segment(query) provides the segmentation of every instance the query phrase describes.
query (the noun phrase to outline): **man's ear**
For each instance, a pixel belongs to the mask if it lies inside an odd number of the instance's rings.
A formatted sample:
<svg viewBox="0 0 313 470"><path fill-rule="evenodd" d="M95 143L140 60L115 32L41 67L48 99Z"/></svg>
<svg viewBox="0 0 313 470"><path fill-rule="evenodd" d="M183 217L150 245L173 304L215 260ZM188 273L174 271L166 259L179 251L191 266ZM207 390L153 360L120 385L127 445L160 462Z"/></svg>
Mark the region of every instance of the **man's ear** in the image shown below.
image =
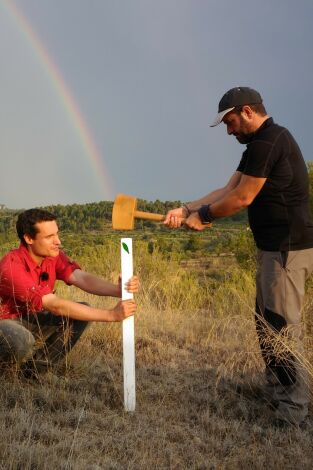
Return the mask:
<svg viewBox="0 0 313 470"><path fill-rule="evenodd" d="M23 237L27 245L31 245L33 244L33 240L29 234L24 234L24 236Z"/></svg>
<svg viewBox="0 0 313 470"><path fill-rule="evenodd" d="M245 118L252 119L253 117L254 112L249 105L244 105L242 108L242 113L247 117Z"/></svg>

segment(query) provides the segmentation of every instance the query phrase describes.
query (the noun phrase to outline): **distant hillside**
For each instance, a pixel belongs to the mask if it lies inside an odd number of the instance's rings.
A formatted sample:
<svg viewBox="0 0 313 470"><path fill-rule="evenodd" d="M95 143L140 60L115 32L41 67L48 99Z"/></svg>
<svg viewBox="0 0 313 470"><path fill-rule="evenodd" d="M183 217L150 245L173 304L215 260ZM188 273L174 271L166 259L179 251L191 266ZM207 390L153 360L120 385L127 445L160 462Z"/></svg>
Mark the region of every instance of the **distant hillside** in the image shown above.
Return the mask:
<svg viewBox="0 0 313 470"><path fill-rule="evenodd" d="M113 203L111 200L91 203L66 205L54 205L43 207L52 212L57 216L60 229L67 232L77 232L100 231L111 226L111 218ZM164 201L156 200L155 202L139 199L138 202L138 209L143 211L164 214L172 208L181 206L181 201ZM15 227L16 219L21 210L17 210L3 209L0 213L0 233L7 234L15 232ZM223 223L232 222L243 223L247 223L247 219L246 212L244 211L224 220ZM141 226L149 227L150 230L158 230L160 226L151 222L140 222Z"/></svg>

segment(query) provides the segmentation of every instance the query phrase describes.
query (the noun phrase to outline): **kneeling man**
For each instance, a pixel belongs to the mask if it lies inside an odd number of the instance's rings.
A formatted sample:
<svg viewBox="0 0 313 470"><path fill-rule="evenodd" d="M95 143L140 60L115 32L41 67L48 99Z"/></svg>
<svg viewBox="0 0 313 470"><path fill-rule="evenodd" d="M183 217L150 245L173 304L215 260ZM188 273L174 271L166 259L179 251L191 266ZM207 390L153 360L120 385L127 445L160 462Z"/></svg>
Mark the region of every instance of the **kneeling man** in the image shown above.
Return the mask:
<svg viewBox="0 0 313 470"><path fill-rule="evenodd" d="M15 364L23 369L26 375L44 371L54 364L60 364L78 340L90 321L106 322L122 320L135 313L136 306L134 300L120 301L111 309L102 309L60 298L55 294L54 285L56 280L63 280L66 284L75 286L86 292L100 296L121 297L121 283L113 284L97 276L83 271L77 263L69 259L64 252L60 250L60 242L55 215L42 209L30 209L20 214L16 224L17 233L21 243L18 249L12 250L3 257L0 262L0 361L2 365ZM138 279L134 275L126 286L129 292L138 292Z"/></svg>

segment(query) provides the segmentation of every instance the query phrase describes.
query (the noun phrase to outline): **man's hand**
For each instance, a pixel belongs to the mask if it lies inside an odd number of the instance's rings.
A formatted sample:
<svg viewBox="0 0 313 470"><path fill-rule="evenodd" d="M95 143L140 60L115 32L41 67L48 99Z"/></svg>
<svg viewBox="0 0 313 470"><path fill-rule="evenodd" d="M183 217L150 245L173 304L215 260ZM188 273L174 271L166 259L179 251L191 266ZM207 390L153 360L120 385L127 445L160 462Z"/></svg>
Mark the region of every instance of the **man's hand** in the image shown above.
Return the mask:
<svg viewBox="0 0 313 470"><path fill-rule="evenodd" d="M171 228L175 229L181 227L184 219L184 224L186 228L192 229L194 230L201 231L212 226L212 224L202 224L199 216L197 212L194 212L188 216L186 208L185 207L174 209L168 212L164 221L164 224Z"/></svg>
<svg viewBox="0 0 313 470"><path fill-rule="evenodd" d="M132 276L128 282L126 284L125 282L125 287L128 293L137 293L139 290L139 280L137 276ZM121 279L121 273L119 276L118 282L120 290L120 298L122 295L122 289L121 282L122 278Z"/></svg>
<svg viewBox="0 0 313 470"><path fill-rule="evenodd" d="M115 307L112 310L112 317L111 321L121 321L130 316L134 314L136 310L136 303L132 300L124 300L126 301L121 301L117 303Z"/></svg>
<svg viewBox="0 0 313 470"><path fill-rule="evenodd" d="M186 219L185 224L185 225L187 228L199 231L205 230L204 229L212 227L212 223L208 224L202 224L201 220L199 216L198 212L194 212Z"/></svg>
<svg viewBox="0 0 313 470"><path fill-rule="evenodd" d="M187 218L188 216L187 210L185 207L181 207L169 211L166 216L164 223L166 225L170 228L178 228L182 226L183 220Z"/></svg>
<svg viewBox="0 0 313 470"><path fill-rule="evenodd" d="M130 293L137 293L139 289L139 280L137 276L132 276L129 281L125 284L126 290Z"/></svg>

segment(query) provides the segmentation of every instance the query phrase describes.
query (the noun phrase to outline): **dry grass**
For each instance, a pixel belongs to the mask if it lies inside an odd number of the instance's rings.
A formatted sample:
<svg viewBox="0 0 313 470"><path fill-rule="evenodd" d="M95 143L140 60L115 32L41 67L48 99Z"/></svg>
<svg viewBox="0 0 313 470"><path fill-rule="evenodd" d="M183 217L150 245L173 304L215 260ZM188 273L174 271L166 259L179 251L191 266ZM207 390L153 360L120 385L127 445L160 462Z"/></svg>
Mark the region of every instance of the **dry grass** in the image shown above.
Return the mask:
<svg viewBox="0 0 313 470"><path fill-rule="evenodd" d="M281 430L272 426L272 416L267 403L261 399L259 390L262 380L263 365L260 357L253 319L253 284L250 277L236 273L206 295L199 284L198 296L209 295L206 308L191 309L188 294L186 306L179 297L180 309L169 308L163 309L165 294L160 297L151 275L147 271L139 301L140 308L136 318L136 350L137 410L132 415L123 411L121 328L119 324L93 324L79 344L72 352L64 375L45 375L39 383L23 380L13 374L3 377L0 385L1 399L0 411L1 415L0 468L14 470L70 469L77 470L120 469L284 469L313 469L312 435L313 426L304 431L297 429ZM88 295L79 296L70 289L61 293L95 304L95 299ZM171 295L175 295L171 279L167 279ZM154 288L154 302L149 301L149 293ZM192 284L193 293L197 290L190 280L184 279L185 284ZM174 280L183 274L171 271ZM311 306L308 298L306 317ZM312 364L312 352L308 357Z"/></svg>

